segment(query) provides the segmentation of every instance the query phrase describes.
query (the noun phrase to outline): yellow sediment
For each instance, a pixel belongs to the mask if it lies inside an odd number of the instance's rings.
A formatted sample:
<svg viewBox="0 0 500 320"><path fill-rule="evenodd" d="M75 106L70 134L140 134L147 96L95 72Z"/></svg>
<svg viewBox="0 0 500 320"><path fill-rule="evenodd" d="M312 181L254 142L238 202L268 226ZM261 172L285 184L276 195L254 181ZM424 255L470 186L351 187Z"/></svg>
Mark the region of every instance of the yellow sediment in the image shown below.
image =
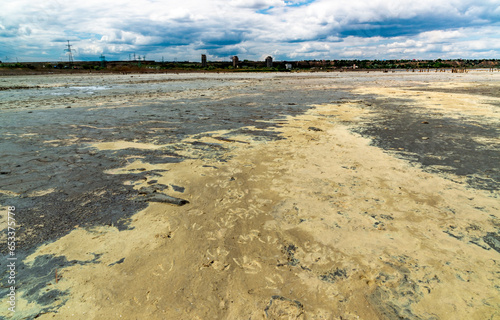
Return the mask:
<svg viewBox="0 0 500 320"><path fill-rule="evenodd" d="M197 159L168 164L151 164L137 161L110 173L117 174L139 169L165 169L157 183L185 186L185 193L168 193L186 199L191 203L180 207L155 202L133 216L129 230L119 231L111 226L76 230L55 242L41 246L25 263L34 263L38 256L48 254L88 263L59 269L61 279L47 288L69 292L69 300L55 313L42 314L38 319L160 319L341 319L384 319L384 305L406 306L415 315L445 319L485 319L495 314L500 304L498 290L498 252L467 243L473 240L487 247L473 232L494 232L490 214L499 211L498 200L485 192L466 188L437 175L425 172L370 145L368 140L350 132L344 124L366 114L363 103L354 101L342 104L319 105L302 116L287 118L277 130L285 140L256 143L243 136L234 139L251 143L217 142L231 147L232 158L226 162ZM126 148L154 149L162 146L127 142L94 144L100 150L114 150ZM446 234L446 230L465 234L460 241ZM381 89L377 93L389 94Z"/></svg>
<svg viewBox="0 0 500 320"><path fill-rule="evenodd" d="M125 141L115 141L111 142L104 142L96 143L92 144L92 146L100 150L113 150L130 149L135 148L133 149L154 150L164 147L164 145L158 145L151 143L144 143Z"/></svg>
<svg viewBox="0 0 500 320"><path fill-rule="evenodd" d="M392 98L411 99L409 103L413 106L420 107L427 111L446 112L449 117L458 117L470 115L493 117L500 121L500 117L496 111L492 102L500 103L500 98L488 96L481 96L463 93L449 93L426 91L420 91L413 88L386 88L378 86L372 87L356 88L353 92L364 94L374 94L378 95L380 99ZM452 88L459 85L456 84L452 85L448 84L433 83L433 88Z"/></svg>
<svg viewBox="0 0 500 320"><path fill-rule="evenodd" d="M53 188L48 188L50 189L40 190L34 191L27 194L30 197L38 197L46 195L51 193L55 191L57 189Z"/></svg>

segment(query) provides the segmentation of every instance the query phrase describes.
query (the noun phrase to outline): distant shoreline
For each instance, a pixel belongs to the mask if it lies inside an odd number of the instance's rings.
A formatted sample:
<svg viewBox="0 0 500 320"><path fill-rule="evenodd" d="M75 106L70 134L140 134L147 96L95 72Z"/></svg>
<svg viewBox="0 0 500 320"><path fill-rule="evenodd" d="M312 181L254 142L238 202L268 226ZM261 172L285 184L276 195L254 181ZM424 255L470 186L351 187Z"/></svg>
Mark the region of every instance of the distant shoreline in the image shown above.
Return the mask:
<svg viewBox="0 0 500 320"><path fill-rule="evenodd" d="M360 72L379 71L383 72L402 71L437 71L457 69L486 69L490 71L500 71L500 59L482 59L474 60L466 59L444 60L438 59L436 60L316 60L294 61L275 61L268 64L264 61L212 61L204 63L186 61L174 62L138 61L76 61L71 63L67 61L51 62L18 62L0 63L0 75L61 74L84 73L140 74L155 73L213 73L252 72L315 72L319 71L328 72L339 72L356 71Z"/></svg>
<svg viewBox="0 0 500 320"><path fill-rule="evenodd" d="M397 72L410 73L414 72L419 73L452 72L454 70L458 73L473 71L496 72L500 72L500 68L489 68L479 67L477 68L432 68L398 69L310 69L299 69L288 71L266 70L228 70L224 69L206 70L186 70L182 69L176 70L131 70L127 71L109 70L83 70L79 69L71 70L66 69L58 70L46 70L14 69L0 69L0 76L18 76L31 75L35 76L42 75L63 75L104 74L115 75L124 74L185 74L194 73L198 74L237 73L342 73L346 72L365 73L375 72L380 73L393 73Z"/></svg>

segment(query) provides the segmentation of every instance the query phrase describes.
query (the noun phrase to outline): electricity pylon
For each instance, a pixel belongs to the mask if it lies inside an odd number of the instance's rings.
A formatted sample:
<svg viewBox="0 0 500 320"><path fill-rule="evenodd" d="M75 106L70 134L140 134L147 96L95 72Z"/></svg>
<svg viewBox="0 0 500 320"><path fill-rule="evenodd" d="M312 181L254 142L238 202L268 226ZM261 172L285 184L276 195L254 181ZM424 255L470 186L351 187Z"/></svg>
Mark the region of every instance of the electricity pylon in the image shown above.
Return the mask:
<svg viewBox="0 0 500 320"><path fill-rule="evenodd" d="M69 60L69 62L70 68L73 64L73 56L71 47L70 42L71 41L67 40L68 44L67 45L67 49L64 50L67 52L68 52Z"/></svg>

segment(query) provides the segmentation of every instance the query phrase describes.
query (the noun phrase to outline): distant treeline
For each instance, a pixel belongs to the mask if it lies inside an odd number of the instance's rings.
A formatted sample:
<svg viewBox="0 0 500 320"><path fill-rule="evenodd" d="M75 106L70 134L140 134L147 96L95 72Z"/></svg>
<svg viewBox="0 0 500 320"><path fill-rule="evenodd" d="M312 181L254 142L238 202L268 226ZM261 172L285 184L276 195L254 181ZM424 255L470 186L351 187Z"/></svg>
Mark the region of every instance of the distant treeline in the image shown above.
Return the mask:
<svg viewBox="0 0 500 320"><path fill-rule="evenodd" d="M265 61L256 61L242 60L235 63L228 61L209 61L205 67L199 62L183 61L179 62L135 61L76 61L71 64L67 62L52 62L0 63L0 69L41 72L160 72L177 71L181 72L198 71L265 72L282 71L305 70L364 70L411 69L434 69L457 68L465 69L482 68L500 68L500 59L488 59L420 60L357 60L314 60L292 61L274 61L272 67L268 67Z"/></svg>
<svg viewBox="0 0 500 320"><path fill-rule="evenodd" d="M354 64L357 68L366 69L408 69L431 68L491 68L500 67L500 60L496 59L484 60L486 59L476 60L466 59L446 60L439 59L435 60L335 60L331 61L335 67L346 68L352 67Z"/></svg>

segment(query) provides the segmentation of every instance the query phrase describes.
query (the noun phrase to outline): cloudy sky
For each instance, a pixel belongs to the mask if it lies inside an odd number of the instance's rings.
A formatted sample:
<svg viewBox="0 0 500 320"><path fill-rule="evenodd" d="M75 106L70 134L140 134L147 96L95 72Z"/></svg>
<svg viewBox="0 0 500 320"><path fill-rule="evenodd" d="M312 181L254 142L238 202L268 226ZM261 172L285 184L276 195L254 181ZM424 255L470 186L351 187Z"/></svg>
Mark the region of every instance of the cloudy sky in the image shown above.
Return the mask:
<svg viewBox="0 0 500 320"><path fill-rule="evenodd" d="M149 60L182 61L200 61L200 54L207 54L210 60L229 60L231 56L238 55L240 59L260 60L271 54L275 60L331 59L393 59L500 58L500 0L289 0L123 0L89 0L79 1L57 0L0 0L0 61L51 61L68 60L64 50L67 40L71 40L75 60L98 60L101 53L109 60L128 60L134 53Z"/></svg>

